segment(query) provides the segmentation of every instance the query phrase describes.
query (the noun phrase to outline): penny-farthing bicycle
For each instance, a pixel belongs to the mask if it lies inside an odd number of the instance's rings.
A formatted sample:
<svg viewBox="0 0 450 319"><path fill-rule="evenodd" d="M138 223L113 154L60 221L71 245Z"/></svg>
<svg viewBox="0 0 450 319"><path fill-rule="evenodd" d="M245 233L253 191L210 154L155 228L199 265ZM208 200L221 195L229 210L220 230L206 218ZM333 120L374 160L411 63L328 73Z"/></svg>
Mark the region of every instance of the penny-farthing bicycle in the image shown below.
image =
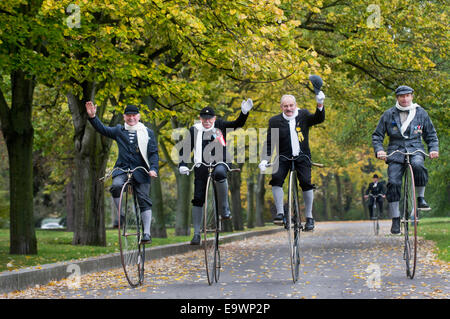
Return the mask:
<svg viewBox="0 0 450 319"><path fill-rule="evenodd" d="M292 158L281 155L280 156L291 162L291 166L289 172L288 195L288 206L287 213L284 217L284 226L287 231L288 242L290 254L290 262L292 277L294 283L298 281L300 264L300 233L303 229L303 225L301 223L301 216L298 191L297 174L295 167L295 162L299 157L303 156L307 158L313 166L323 167L323 164L313 163L307 155L303 154ZM274 164L267 164L268 167Z"/></svg>
<svg viewBox="0 0 450 319"><path fill-rule="evenodd" d="M195 164L190 170L191 171L198 165L202 165L208 168L208 174L206 186L205 201L203 207L202 223L203 243L203 247L205 255L205 265L208 283L210 285L215 282L218 282L220 276L221 266L220 251L219 247L220 233L222 230L222 220L218 208L218 204L216 186L212 174L215 167L221 164L225 165L228 171L240 171L240 169L231 169L225 162L219 162L212 164L200 163Z"/></svg>
<svg viewBox="0 0 450 319"><path fill-rule="evenodd" d="M137 169L143 169L148 174L148 170L141 166L134 168L125 170L117 167L103 178L104 179L112 175L115 170L119 170L127 174L127 180L124 184L121 190L119 202L118 217L118 236L121 261L126 278L130 286L134 288L142 284L144 280L145 246L141 241L143 233L143 226L140 209L138 203L132 176Z"/></svg>
<svg viewBox="0 0 450 319"><path fill-rule="evenodd" d="M396 150L385 157L389 157L397 153L404 155L405 157L402 188L400 203L401 224L404 237L404 251L403 256L406 266L406 274L408 278L413 279L415 274L417 259L418 242L417 238L418 218L418 211L417 204L413 169L410 160L410 156L420 153L426 156L430 155L420 150L417 150L411 153L407 153Z"/></svg>

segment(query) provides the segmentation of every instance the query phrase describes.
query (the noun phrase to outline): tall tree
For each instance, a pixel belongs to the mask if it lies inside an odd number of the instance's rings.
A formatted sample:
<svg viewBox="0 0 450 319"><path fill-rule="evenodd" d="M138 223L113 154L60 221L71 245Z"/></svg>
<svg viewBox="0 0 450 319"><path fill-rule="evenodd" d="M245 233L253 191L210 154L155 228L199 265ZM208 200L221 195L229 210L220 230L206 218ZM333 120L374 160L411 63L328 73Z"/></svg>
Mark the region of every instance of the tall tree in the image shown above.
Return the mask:
<svg viewBox="0 0 450 319"><path fill-rule="evenodd" d="M0 118L1 128L7 145L10 171L10 254L37 254L37 247L33 216L33 190L32 186L33 178L32 161L33 141L32 110L34 91L37 81L47 81L58 65L58 47L62 39L61 29L57 21L42 15L41 9L43 1L13 1L1 2L0 7L0 27L2 31L0 35Z"/></svg>

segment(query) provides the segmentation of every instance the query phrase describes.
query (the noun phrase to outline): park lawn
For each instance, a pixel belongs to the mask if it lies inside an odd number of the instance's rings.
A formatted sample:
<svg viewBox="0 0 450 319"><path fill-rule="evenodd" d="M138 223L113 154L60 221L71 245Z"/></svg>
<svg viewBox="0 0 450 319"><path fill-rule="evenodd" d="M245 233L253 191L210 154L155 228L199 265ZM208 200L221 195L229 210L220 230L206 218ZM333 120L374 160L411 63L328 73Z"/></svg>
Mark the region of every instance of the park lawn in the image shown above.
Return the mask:
<svg viewBox="0 0 450 319"><path fill-rule="evenodd" d="M450 262L450 254L449 250L450 242L450 217L446 217L426 218L425 217L420 220L418 227L418 235L425 239L434 241L436 243L438 259L443 261Z"/></svg>
<svg viewBox="0 0 450 319"><path fill-rule="evenodd" d="M9 255L9 229L0 229L0 272L10 270L14 270L27 267L44 265L44 264L75 260L90 257L119 252L117 233L117 229L108 229L106 232L107 243L105 247L93 246L75 246L71 244L73 235L73 232L69 232L62 230L46 230L36 229L36 234L38 245L38 255ZM167 238L152 238L152 242L151 246L157 246L190 241L192 236L174 236L174 228L167 228ZM259 230L272 228L269 226L264 227L257 227L244 230ZM193 229L190 233L193 234Z"/></svg>

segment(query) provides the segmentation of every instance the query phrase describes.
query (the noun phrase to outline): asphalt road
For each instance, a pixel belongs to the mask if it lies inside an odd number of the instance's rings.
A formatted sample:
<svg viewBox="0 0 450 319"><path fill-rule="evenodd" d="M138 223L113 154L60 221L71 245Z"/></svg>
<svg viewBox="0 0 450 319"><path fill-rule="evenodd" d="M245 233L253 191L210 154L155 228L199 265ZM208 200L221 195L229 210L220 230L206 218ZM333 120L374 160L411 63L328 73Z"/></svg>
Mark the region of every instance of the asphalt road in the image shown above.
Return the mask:
<svg viewBox="0 0 450 319"><path fill-rule="evenodd" d="M374 237L369 220L362 222L330 222L316 223L316 230L311 233L302 233L300 281L294 284L291 278L286 232L281 232L276 234L257 237L222 245L221 250L223 269L218 283L208 286L203 263L203 254L201 250L155 260L146 263L145 283L140 287L135 289L130 288L124 278L122 269L116 269L51 283L47 285L7 294L2 298L93 298L108 299L112 298L139 299L269 299L361 299L431 298L448 299L450 295L449 272L449 264L435 260L432 242L421 240L416 275L412 280L406 277L404 263L402 259L402 237L389 235L390 221L382 221L380 235Z"/></svg>

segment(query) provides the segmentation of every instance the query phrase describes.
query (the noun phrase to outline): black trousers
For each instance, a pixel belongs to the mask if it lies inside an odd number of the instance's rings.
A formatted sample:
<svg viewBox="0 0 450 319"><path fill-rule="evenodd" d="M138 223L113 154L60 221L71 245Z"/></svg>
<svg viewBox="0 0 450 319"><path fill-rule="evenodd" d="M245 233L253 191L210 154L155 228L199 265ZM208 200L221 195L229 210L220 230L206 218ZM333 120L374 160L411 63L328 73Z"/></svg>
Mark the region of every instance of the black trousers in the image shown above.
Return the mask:
<svg viewBox="0 0 450 319"><path fill-rule="evenodd" d="M193 206L202 207L204 203L205 199L206 191L206 186L208 174L208 168L202 165L194 169L195 178L194 179L194 197L192 201ZM220 164L215 167L213 171L212 176L215 181L220 181L226 179L228 170L226 166L222 164Z"/></svg>
<svg viewBox="0 0 450 319"><path fill-rule="evenodd" d="M406 167L404 163L390 162L388 168L388 180L386 197L389 202L394 202L399 201L401 197L401 193L402 179ZM422 186L426 186L428 179L428 174L427 170L424 165L424 157L419 154L410 157L410 162L412 166L413 170L415 186L418 187Z"/></svg>
<svg viewBox="0 0 450 319"><path fill-rule="evenodd" d="M295 161L295 169L297 172L297 177L299 181L300 186L303 191L308 191L315 188L311 181L311 164L309 159L304 156L299 156ZM282 187L285 179L291 166L291 162L284 158L279 156L279 163L278 170L272 174L272 178L269 184L273 186L277 186Z"/></svg>
<svg viewBox="0 0 450 319"><path fill-rule="evenodd" d="M380 218L383 211L383 198L381 197L377 197L376 199L377 203L376 201L378 212L380 213L380 217L379 215ZM368 204L368 205L370 216L373 216L373 207L375 199L373 197L369 197Z"/></svg>
<svg viewBox="0 0 450 319"><path fill-rule="evenodd" d="M136 183L134 180L135 184L135 188L137 195L138 204L140 208L141 212L151 209L152 203L150 197L150 183ZM111 193L114 198L119 198L121 190L123 186L127 180L127 174L121 174L114 177L110 190Z"/></svg>

